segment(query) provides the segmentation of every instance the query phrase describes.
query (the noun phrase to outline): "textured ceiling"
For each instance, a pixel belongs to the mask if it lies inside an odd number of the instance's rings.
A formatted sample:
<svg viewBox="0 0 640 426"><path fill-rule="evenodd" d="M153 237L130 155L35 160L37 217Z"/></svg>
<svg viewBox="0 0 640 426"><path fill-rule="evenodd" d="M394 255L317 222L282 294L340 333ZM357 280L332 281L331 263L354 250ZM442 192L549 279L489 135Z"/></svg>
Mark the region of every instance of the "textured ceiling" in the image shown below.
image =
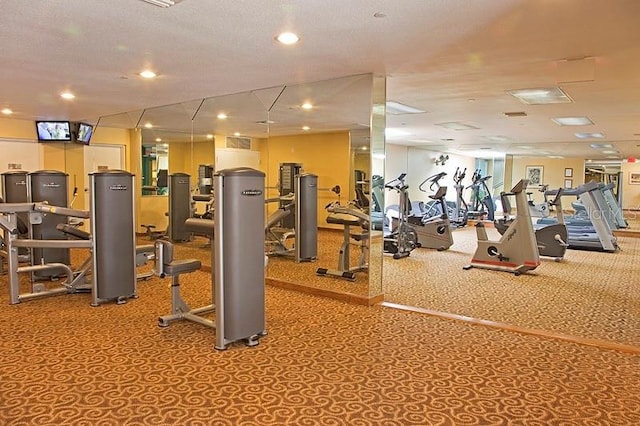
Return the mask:
<svg viewBox="0 0 640 426"><path fill-rule="evenodd" d="M66 119L96 122L99 117L130 111L129 117L140 118L136 111L169 104L193 104L204 98L286 85L304 93L304 83L366 73L388 75L388 98L427 110L425 114L388 116L387 127L401 128L406 135L388 142L425 146L432 149L469 152L481 147L524 155L577 155L603 158L607 156L574 136L575 131L603 132L606 138L595 143L611 143L618 158L637 154L640 143L640 1L632 0L428 0L218 1L186 0L166 10L137 0L88 1L82 0L2 0L0 4L0 82L0 107L10 107L20 119ZM561 105L525 105L505 93L509 89L561 86L575 102ZM551 121L552 116L589 116L596 124L582 127L561 127ZM299 33L302 42L292 48L277 44L272 37L285 29ZM452 131L437 125L444 122L462 122L478 129ZM156 70L160 76L151 82L136 76L146 66ZM64 103L57 94L66 89L73 91L77 99ZM527 117L507 118L503 112L526 111ZM344 98L343 111L349 111L348 100L360 98L355 94ZM490 141L497 136L508 138L503 142ZM350 117L342 117L344 122L358 122ZM386 17L374 18L381 11Z"/></svg>

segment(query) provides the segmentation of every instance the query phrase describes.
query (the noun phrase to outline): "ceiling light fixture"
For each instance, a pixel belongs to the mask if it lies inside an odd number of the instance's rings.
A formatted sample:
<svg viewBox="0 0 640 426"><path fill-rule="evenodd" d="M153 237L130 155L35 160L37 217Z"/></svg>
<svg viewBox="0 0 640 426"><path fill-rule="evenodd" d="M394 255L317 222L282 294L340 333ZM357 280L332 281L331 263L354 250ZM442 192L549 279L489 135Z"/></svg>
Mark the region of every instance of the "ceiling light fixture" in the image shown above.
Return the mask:
<svg viewBox="0 0 640 426"><path fill-rule="evenodd" d="M564 126L574 126L591 125L595 124L586 116L584 117L560 117L552 118L552 121L559 125Z"/></svg>
<svg viewBox="0 0 640 426"><path fill-rule="evenodd" d="M582 132L577 132L579 133L574 133L575 137L576 137L580 139L586 139L595 138L599 139L604 138L604 134L599 132L594 133Z"/></svg>
<svg viewBox="0 0 640 426"><path fill-rule="evenodd" d="M560 87L552 87L550 88L544 88L522 89L507 91L507 93L515 97L523 103L530 105L566 103L572 103L573 101Z"/></svg>
<svg viewBox="0 0 640 426"><path fill-rule="evenodd" d="M507 138L509 137L498 135L492 135L488 136L484 136L483 138L489 141L494 142L505 142L511 139Z"/></svg>
<svg viewBox="0 0 640 426"><path fill-rule="evenodd" d="M10 115L14 112L10 109L8 108L4 108L1 110L2 114L6 115Z"/></svg>
<svg viewBox="0 0 640 426"><path fill-rule="evenodd" d="M144 70L140 72L139 75L140 76L146 79L152 79L156 77L157 75L156 73L151 70Z"/></svg>
<svg viewBox="0 0 640 426"><path fill-rule="evenodd" d="M153 127L152 123L148 122L144 124L144 127L148 129L153 128Z"/></svg>
<svg viewBox="0 0 640 426"><path fill-rule="evenodd" d="M60 94L60 95L63 99L67 100L71 100L75 98L75 95L72 93L67 91Z"/></svg>
<svg viewBox="0 0 640 426"><path fill-rule="evenodd" d="M309 131L310 129L310 127L308 126L303 126L302 129L304 131Z"/></svg>
<svg viewBox="0 0 640 426"><path fill-rule="evenodd" d="M228 116L224 113L219 113L217 116L218 119L222 120L227 119Z"/></svg>
<svg viewBox="0 0 640 426"><path fill-rule="evenodd" d="M618 154L618 152L613 150L603 150L602 153L605 154Z"/></svg>
<svg viewBox="0 0 640 426"><path fill-rule="evenodd" d="M159 7L166 8L173 6L178 3L182 1L183 0L141 0L145 2Z"/></svg>
<svg viewBox="0 0 640 426"><path fill-rule="evenodd" d="M299 37L294 33L290 32L285 32L278 34L275 39L279 42L285 45L292 45L298 42L299 41Z"/></svg>
<svg viewBox="0 0 640 426"><path fill-rule="evenodd" d="M385 13L381 12L377 12L373 14L374 18L385 18L387 15Z"/></svg>
<svg viewBox="0 0 640 426"><path fill-rule="evenodd" d="M155 140L156 142L160 142L163 140L160 138L156 138Z"/></svg>
<svg viewBox="0 0 640 426"><path fill-rule="evenodd" d="M479 129L479 128L474 126L459 122L446 122L442 123L436 123L437 126L440 126L448 129L462 131L460 130L464 130Z"/></svg>
<svg viewBox="0 0 640 426"><path fill-rule="evenodd" d="M237 137L239 137L241 135L240 132L234 132L234 136Z"/></svg>
<svg viewBox="0 0 640 426"><path fill-rule="evenodd" d="M410 114L416 114L425 113L426 111L404 104L394 101L386 101L386 112L393 115Z"/></svg>
<svg viewBox="0 0 640 426"><path fill-rule="evenodd" d="M312 103L306 102L301 105L301 108L307 110L311 110L313 107Z"/></svg>

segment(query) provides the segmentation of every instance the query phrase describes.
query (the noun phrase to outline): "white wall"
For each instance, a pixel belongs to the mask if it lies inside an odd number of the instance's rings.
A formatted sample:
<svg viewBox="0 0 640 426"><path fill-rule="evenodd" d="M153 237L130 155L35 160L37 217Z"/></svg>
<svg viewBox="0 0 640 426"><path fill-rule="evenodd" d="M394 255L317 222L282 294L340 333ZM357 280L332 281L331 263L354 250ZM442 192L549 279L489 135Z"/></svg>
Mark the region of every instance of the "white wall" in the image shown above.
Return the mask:
<svg viewBox="0 0 640 426"><path fill-rule="evenodd" d="M445 161L445 165L436 165L434 159L440 156L441 152L430 151L414 148L408 148L408 174L409 196L412 201L429 201L428 196L433 193L429 189L428 185L423 186L427 193L419 191L419 185L427 178L437 173L444 172L448 174L439 181L441 186L447 186L447 194L446 199L452 201L456 201L456 194L454 186L453 178L456 168L467 169L466 176L462 183L465 187L470 185L475 165L475 158L451 154L449 154L449 160Z"/></svg>
<svg viewBox="0 0 640 426"><path fill-rule="evenodd" d="M14 140L6 139L0 139L0 150L1 156L0 169L0 173L5 172L9 170L9 164L21 164L20 170L31 172L41 170L43 166L42 144L37 143L37 141Z"/></svg>

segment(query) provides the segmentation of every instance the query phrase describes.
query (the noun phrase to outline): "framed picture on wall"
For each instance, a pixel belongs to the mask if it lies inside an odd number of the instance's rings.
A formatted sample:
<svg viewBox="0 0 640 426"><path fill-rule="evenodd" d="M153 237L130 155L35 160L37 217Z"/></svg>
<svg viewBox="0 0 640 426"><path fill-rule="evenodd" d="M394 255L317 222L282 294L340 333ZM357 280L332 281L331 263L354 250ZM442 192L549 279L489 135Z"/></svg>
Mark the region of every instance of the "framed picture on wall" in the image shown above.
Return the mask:
<svg viewBox="0 0 640 426"><path fill-rule="evenodd" d="M573 176L573 169L571 168L565 168L564 174L565 178L572 178Z"/></svg>
<svg viewBox="0 0 640 426"><path fill-rule="evenodd" d="M629 184L639 185L640 183L640 172L630 172L629 175Z"/></svg>
<svg viewBox="0 0 640 426"><path fill-rule="evenodd" d="M565 189L569 189L573 187L572 180L573 179L565 179L564 182L564 187Z"/></svg>
<svg viewBox="0 0 640 426"><path fill-rule="evenodd" d="M543 183L543 174L544 170L543 166L526 166L525 171L525 178L529 180L529 187L540 187Z"/></svg>

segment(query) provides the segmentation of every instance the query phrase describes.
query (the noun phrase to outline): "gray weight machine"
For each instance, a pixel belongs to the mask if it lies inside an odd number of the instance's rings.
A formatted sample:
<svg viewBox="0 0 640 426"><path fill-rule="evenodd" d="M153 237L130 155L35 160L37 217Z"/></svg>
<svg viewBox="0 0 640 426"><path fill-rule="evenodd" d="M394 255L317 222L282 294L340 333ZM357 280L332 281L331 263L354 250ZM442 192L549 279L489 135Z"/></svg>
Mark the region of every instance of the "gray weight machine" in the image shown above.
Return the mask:
<svg viewBox="0 0 640 426"><path fill-rule="evenodd" d="M172 243L166 241L156 241L156 252L154 272L161 277L172 276L172 309L170 314L159 318L159 325L165 327L174 321L184 319L216 329L215 349L224 350L231 343L242 340L249 346L258 345L260 336L266 336L265 319L265 286L264 221L264 173L250 168L237 168L218 171L212 179L216 195L214 209L214 220L198 219L187 219L190 228L199 228L199 232L211 235L214 242L212 249L212 281L213 303L199 308L192 308L181 298L179 278L181 274L196 271L201 267L201 262L195 259L173 260ZM215 321L200 316L215 311Z"/></svg>
<svg viewBox="0 0 640 426"><path fill-rule="evenodd" d="M0 226L4 231L6 246L0 253L7 261L10 303L15 304L36 298L66 293L92 292L92 307L102 302L114 300L118 303L124 303L126 298L136 296L136 249L133 222L133 175L123 171L110 171L90 174L91 188L91 210L87 211L52 205L43 202L19 203L0 203ZM60 250L79 249L90 249L90 255L75 272L68 264L60 262L44 262L20 267L18 252L19 248ZM66 239L47 239L18 238L18 218L20 214L28 216L28 226L41 225L47 216L59 216L65 219L56 226L56 231ZM58 286L50 289L42 282L32 282L31 293L20 293L19 273L34 272L50 275L53 271L58 275L65 275L67 280L54 283ZM68 239L61 230L68 226L65 220L70 217L91 220L91 234L76 228L71 232L79 239Z"/></svg>
<svg viewBox="0 0 640 426"><path fill-rule="evenodd" d="M477 248L470 263L462 269L466 270L473 267L478 268L489 269L514 273L516 275L535 269L540 263L539 253L534 232L526 196L524 192L528 184L528 180L522 180L513 187L510 193L505 193L505 196L514 196L516 200L516 217L509 225L498 241L489 240L484 223L479 221L476 225L477 241Z"/></svg>
<svg viewBox="0 0 640 426"><path fill-rule="evenodd" d="M266 254L272 255L293 257L297 262L315 261L317 256L317 175L306 173L296 175L293 179L293 192L267 201L276 201L280 202L280 207L268 217L264 230L265 234ZM291 228L282 226L282 224L291 224Z"/></svg>

